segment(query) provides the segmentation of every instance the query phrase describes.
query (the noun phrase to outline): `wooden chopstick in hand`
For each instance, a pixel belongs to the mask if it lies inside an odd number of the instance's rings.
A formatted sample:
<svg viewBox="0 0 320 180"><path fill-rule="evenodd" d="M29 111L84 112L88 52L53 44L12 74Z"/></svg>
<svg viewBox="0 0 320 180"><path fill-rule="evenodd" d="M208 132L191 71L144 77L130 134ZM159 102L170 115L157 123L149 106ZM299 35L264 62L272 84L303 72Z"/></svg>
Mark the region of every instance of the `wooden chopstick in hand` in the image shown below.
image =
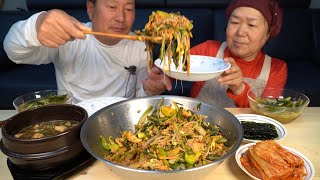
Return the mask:
<svg viewBox="0 0 320 180"><path fill-rule="evenodd" d="M111 37L123 39L137 40L140 41L150 41L156 43L161 43L162 39L162 37L155 37L147 36L131 35L116 34L108 33L99 32L89 31L82 31L86 34L98 35Z"/></svg>

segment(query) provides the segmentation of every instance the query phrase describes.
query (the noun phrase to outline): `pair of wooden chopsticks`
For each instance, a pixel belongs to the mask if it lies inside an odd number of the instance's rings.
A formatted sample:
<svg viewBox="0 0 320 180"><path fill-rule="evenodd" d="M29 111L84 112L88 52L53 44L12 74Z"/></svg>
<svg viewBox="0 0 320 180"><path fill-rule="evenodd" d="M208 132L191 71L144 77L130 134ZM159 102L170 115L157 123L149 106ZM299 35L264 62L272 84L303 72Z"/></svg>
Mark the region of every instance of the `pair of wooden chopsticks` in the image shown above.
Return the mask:
<svg viewBox="0 0 320 180"><path fill-rule="evenodd" d="M96 32L90 31L82 31L86 34L98 35L111 37L125 39L135 40L142 41L148 41L156 43L161 43L162 39L162 37L155 37L147 36L131 35L114 34L110 33Z"/></svg>

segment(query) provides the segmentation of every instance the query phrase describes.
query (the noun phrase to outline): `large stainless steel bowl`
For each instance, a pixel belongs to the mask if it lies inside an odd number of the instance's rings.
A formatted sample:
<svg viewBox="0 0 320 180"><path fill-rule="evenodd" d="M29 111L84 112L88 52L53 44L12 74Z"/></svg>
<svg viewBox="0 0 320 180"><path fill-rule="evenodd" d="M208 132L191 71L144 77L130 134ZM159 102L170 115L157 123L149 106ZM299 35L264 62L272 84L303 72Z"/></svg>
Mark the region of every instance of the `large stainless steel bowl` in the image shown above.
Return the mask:
<svg viewBox="0 0 320 180"><path fill-rule="evenodd" d="M236 151L240 145L243 139L243 129L236 117L226 110L216 105L210 105L198 100L191 98L179 96L153 96L151 97L137 98L119 102L106 107L93 114L83 125L80 136L83 145L88 152L97 159L105 163L113 171L125 179L163 179L198 179L210 172L222 162ZM164 97L164 101L163 104L169 104L173 101L181 104L188 109L195 109L200 102L202 103L201 108L198 113L208 116L207 121L221 127L223 134L233 146L231 150L227 154L211 163L203 166L184 170L166 171L153 171L149 170L135 169L115 164L101 157L99 152L104 151L100 145L99 138L100 135L117 137L125 130L134 130L134 125L136 124L143 113L150 105L154 105L155 108L162 97Z"/></svg>

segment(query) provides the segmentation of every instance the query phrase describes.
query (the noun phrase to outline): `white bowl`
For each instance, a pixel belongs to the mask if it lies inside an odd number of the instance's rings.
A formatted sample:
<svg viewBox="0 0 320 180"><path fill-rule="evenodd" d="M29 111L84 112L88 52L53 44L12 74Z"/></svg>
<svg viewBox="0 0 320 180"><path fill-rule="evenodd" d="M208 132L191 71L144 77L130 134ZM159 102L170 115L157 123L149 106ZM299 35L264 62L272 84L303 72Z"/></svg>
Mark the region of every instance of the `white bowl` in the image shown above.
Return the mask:
<svg viewBox="0 0 320 180"><path fill-rule="evenodd" d="M304 162L304 167L307 174L304 179L304 180L308 180L312 179L315 173L315 170L313 165L309 159L299 152L288 147L280 145L283 147L283 148L296 155L300 157ZM251 145L252 146L256 144L254 143L249 143L238 148L235 154L235 158L238 165L245 173L253 179L256 180L261 180L248 172L242 164L241 165L240 159L245 153Z"/></svg>
<svg viewBox="0 0 320 180"><path fill-rule="evenodd" d="M287 134L287 131L285 127L279 122L271 118L265 116L253 114L238 114L240 115L236 115L236 117L240 122L243 121L250 121L258 123L268 123L274 125L276 129L278 136L278 137L272 140L276 141L279 141L285 138ZM258 142L262 140L257 140L244 138L243 141L248 143L249 142Z"/></svg>
<svg viewBox="0 0 320 180"><path fill-rule="evenodd" d="M232 66L228 63L227 63L222 59L217 58L208 56L192 55L190 55L190 74L188 75L186 71L182 71L180 67L176 67L174 63L171 63L170 68L170 72L169 70L165 70L163 69L168 69L168 67L164 67L165 62L158 59L154 62L155 65L161 69L164 73L170 77L181 80L190 81L205 81L216 77L231 67Z"/></svg>

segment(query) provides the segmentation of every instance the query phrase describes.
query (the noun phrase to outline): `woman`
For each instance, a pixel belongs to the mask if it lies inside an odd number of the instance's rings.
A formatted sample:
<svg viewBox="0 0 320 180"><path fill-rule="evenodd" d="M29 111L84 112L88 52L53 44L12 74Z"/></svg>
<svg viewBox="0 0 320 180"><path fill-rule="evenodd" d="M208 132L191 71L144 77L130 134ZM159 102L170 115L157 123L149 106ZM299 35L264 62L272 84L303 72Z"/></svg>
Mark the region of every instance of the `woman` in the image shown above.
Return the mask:
<svg viewBox="0 0 320 180"><path fill-rule="evenodd" d="M233 0L229 5L226 11L226 16L228 20L226 31L226 42L221 43L210 40L196 46L191 49L191 54L211 56L222 58L231 64L231 68L224 72L220 77L204 82L194 82L189 96L196 98L226 107L238 106L236 107L249 107L247 93L251 88L258 87L263 87L284 88L287 80L287 66L285 62L276 58L272 58L262 52L261 49L269 39L275 37L280 31L282 24L282 12L278 3L274 0Z"/></svg>

